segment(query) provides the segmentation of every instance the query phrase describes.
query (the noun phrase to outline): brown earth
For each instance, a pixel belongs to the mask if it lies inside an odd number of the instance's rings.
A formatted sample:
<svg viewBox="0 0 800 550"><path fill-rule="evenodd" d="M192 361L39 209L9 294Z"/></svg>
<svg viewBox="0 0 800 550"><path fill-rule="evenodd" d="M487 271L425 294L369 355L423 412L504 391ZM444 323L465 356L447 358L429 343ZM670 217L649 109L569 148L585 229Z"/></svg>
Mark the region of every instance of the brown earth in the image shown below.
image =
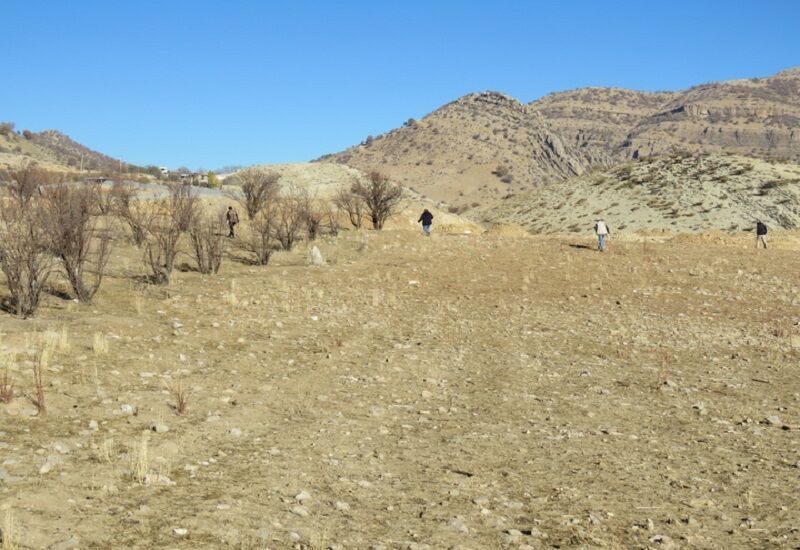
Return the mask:
<svg viewBox="0 0 800 550"><path fill-rule="evenodd" d="M91 307L50 295L36 319L0 318L0 349L19 392L31 392L32 363L43 348L51 349L44 375L48 414L38 417L22 395L0 408L0 508L0 525L12 518L21 548L543 548L554 547L667 548L782 548L799 546L800 386L796 373L800 359L800 247L788 240L769 251L756 251L744 234L721 244L655 238L611 241L609 253L599 254L588 237L519 237L435 234L427 240L416 231L349 232L317 242L329 265L308 268L305 248L275 255L272 265L262 269L228 259L217 277L186 271L165 288L141 284L141 251L120 243L113 256L110 275ZM178 388L188 389L188 409L180 416L172 409ZM144 437L148 451L136 474L131 464Z"/></svg>

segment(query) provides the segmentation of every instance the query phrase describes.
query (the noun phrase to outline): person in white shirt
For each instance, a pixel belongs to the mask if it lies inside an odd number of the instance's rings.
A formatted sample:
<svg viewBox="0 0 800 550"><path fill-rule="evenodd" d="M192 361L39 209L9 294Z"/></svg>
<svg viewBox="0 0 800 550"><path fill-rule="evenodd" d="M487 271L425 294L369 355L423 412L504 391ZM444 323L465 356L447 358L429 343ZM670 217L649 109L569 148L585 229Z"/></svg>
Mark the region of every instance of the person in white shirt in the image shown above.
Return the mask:
<svg viewBox="0 0 800 550"><path fill-rule="evenodd" d="M601 252L605 251L605 243L607 238L610 234L610 230L608 226L604 220L601 218L596 220L595 227L595 232L598 238L598 248Z"/></svg>

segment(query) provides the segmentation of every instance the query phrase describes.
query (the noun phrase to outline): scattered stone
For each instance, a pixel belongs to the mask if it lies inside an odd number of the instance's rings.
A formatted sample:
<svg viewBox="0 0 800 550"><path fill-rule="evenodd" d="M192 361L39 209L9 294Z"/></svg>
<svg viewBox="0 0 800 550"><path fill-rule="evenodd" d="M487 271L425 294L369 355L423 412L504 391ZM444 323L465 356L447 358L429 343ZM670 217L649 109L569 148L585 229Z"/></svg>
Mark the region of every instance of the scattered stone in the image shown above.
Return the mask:
<svg viewBox="0 0 800 550"><path fill-rule="evenodd" d="M307 508L301 505L297 505L290 508L290 512L300 517L304 518L309 516L309 512Z"/></svg>
<svg viewBox="0 0 800 550"><path fill-rule="evenodd" d="M229 430L229 434L233 437L240 437L242 434L242 430L238 428L232 428Z"/></svg>
<svg viewBox="0 0 800 550"><path fill-rule="evenodd" d="M311 496L307 491L303 490L297 494L294 498L301 503L307 501L311 499Z"/></svg>
<svg viewBox="0 0 800 550"><path fill-rule="evenodd" d="M326 263L320 251L316 245L310 249L309 254L309 265L313 267L317 267L322 266Z"/></svg>
<svg viewBox="0 0 800 550"><path fill-rule="evenodd" d="M188 530L184 528L173 528L172 530L173 534L177 536L182 537L188 534Z"/></svg>
<svg viewBox="0 0 800 550"><path fill-rule="evenodd" d="M49 547L49 550L69 550L81 547L80 546L80 542L78 537L73 535L68 539L64 541L55 544Z"/></svg>
<svg viewBox="0 0 800 550"><path fill-rule="evenodd" d="M99 425L97 421L95 420L90 420L88 424L88 426L90 430L95 431L99 430Z"/></svg>
<svg viewBox="0 0 800 550"><path fill-rule="evenodd" d="M150 426L151 430L156 433L164 433L169 431L169 427L165 424L161 423L155 423Z"/></svg>
<svg viewBox="0 0 800 550"><path fill-rule="evenodd" d="M334 504L335 509L339 511L349 511L350 507L348 503L341 501L336 501Z"/></svg>

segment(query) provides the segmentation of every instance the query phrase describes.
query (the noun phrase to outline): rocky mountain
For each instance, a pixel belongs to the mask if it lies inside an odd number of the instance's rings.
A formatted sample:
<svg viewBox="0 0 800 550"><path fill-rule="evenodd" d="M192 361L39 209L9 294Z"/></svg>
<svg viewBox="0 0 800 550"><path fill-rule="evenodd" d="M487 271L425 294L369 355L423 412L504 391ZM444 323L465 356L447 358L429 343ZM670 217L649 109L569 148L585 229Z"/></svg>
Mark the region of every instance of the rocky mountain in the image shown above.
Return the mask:
<svg viewBox="0 0 800 550"><path fill-rule="evenodd" d="M552 94L527 104L496 92L470 94L440 108L419 121L409 120L404 126L321 160L343 163L364 170L381 169L399 182L435 199L470 209L497 203L502 197L551 182L563 181L598 167L608 167L627 160L670 153L722 152L790 162L800 162L800 69L790 69L774 76L699 85L685 91L652 93L609 88L588 88Z"/></svg>

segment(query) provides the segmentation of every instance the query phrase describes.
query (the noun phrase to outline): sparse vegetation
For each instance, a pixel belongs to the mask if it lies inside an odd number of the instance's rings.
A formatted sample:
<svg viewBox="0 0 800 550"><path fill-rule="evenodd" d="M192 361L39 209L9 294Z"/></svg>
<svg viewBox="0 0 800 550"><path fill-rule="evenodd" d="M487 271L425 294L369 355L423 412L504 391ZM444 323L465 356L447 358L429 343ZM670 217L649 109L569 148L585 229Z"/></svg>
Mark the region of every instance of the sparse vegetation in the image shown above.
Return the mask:
<svg viewBox="0 0 800 550"><path fill-rule="evenodd" d="M275 197L278 191L279 174L257 167L250 167L236 173L234 181L240 185L241 194L229 193L230 197L241 205L247 215L248 219L254 219L259 212Z"/></svg>
<svg viewBox="0 0 800 550"><path fill-rule="evenodd" d="M386 221L396 212L403 195L402 188L391 182L388 176L376 171L369 172L367 183L358 181L352 185L351 192L362 200L371 218L373 228L378 230L382 229Z"/></svg>

